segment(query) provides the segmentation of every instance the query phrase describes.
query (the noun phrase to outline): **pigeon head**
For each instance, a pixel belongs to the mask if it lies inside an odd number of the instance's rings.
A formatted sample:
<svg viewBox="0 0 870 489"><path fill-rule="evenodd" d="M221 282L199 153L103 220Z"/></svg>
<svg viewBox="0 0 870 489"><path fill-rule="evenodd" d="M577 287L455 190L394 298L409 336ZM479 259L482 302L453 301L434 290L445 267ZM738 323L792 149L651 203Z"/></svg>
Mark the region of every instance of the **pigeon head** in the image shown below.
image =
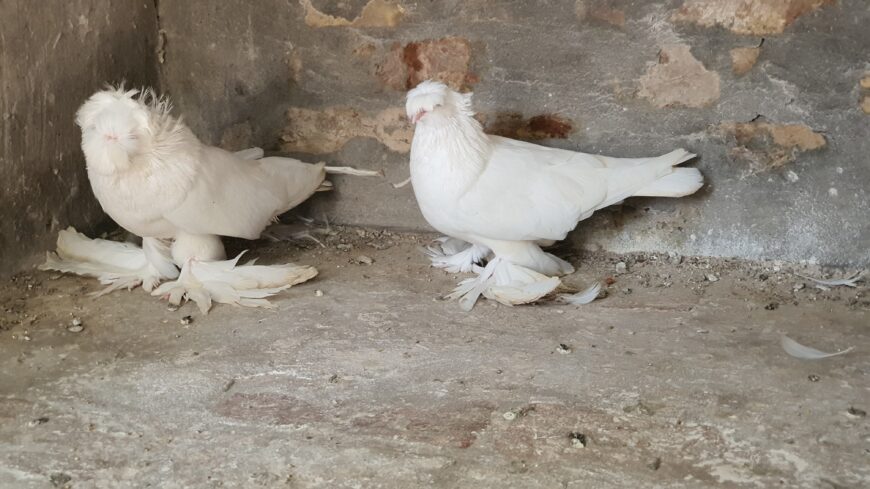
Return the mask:
<svg viewBox="0 0 870 489"><path fill-rule="evenodd" d="M471 108L471 94L461 94L451 89L442 82L427 80L408 92L406 100L406 113L410 121L415 124L420 123L429 124L443 122L447 119L462 115L473 115Z"/></svg>
<svg viewBox="0 0 870 489"><path fill-rule="evenodd" d="M76 123L82 130L82 147L87 158L89 167L99 167L99 172L110 173L126 168L135 157L148 153L154 148L156 138L168 127L174 127L176 121L169 114L171 107L168 101L155 95L152 90L125 90L121 87L110 87L93 95L77 110Z"/></svg>

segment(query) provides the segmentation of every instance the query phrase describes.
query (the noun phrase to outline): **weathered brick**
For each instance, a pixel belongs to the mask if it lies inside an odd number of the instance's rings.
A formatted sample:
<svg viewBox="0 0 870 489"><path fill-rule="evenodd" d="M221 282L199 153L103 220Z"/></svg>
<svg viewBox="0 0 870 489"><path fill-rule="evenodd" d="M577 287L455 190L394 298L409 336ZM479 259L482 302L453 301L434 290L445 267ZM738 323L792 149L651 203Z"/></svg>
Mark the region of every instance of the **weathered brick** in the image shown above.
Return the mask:
<svg viewBox="0 0 870 489"><path fill-rule="evenodd" d="M365 5L359 15L352 20L342 17L327 14L319 10L313 5L311 0L299 0L305 11L304 21L307 25L313 27L395 27L403 18L405 11L400 3L387 0L370 0Z"/></svg>
<svg viewBox="0 0 870 489"><path fill-rule="evenodd" d="M757 61L761 52L760 47L741 47L739 48L735 48L730 51L733 72L739 76L745 75L747 73L753 68Z"/></svg>
<svg viewBox="0 0 870 489"><path fill-rule="evenodd" d="M373 138L379 141L395 152L406 153L410 150L410 143L413 133L402 108L386 109L371 117L362 114L355 109L347 107L332 107L321 110L294 107L287 110L288 122L281 136L281 146L284 151L317 154L331 153L339 150L351 139L358 137Z"/></svg>
<svg viewBox="0 0 870 489"><path fill-rule="evenodd" d="M706 69L703 64L692 55L689 46L684 44L674 44L661 47L658 64L651 66L647 72L640 80L640 87L639 96L648 100L658 107L702 107L711 105L720 98L720 78L717 74Z"/></svg>
<svg viewBox="0 0 870 489"><path fill-rule="evenodd" d="M780 168L794 161L799 154L804 152L819 150L825 147L827 143L823 135L802 124L779 124L762 121L753 121L744 123L728 122L720 125L718 130L734 143L729 150L729 154L733 159L743 161L748 163L753 174Z"/></svg>
<svg viewBox="0 0 870 489"><path fill-rule="evenodd" d="M485 131L491 134L527 141L550 139L563 139L568 137L574 130L573 124L570 120L555 114L542 114L527 119L521 114L513 112L497 113L494 117L484 117Z"/></svg>
<svg viewBox="0 0 870 489"><path fill-rule="evenodd" d="M394 89L403 91L414 87L422 81L429 79L439 80L458 90L476 83L477 77L469 72L472 52L469 40L457 37L449 37L440 39L412 42L402 45L396 43L375 71L384 83Z"/></svg>
<svg viewBox="0 0 870 489"><path fill-rule="evenodd" d="M720 26L739 34L756 35L776 34L781 33L799 17L826 5L833 4L835 0L686 0L682 6L671 18L677 22L693 23L705 27Z"/></svg>

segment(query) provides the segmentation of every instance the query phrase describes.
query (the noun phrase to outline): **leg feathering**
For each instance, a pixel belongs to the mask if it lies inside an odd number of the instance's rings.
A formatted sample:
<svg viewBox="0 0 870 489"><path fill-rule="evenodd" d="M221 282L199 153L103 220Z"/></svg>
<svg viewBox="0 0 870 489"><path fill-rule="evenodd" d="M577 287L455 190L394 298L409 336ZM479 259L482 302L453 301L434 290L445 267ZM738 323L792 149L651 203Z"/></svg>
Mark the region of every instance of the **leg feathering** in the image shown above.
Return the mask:
<svg viewBox="0 0 870 489"><path fill-rule="evenodd" d="M250 307L273 307L267 298L272 296L292 286L309 280L317 275L317 270L312 267L289 264L266 266L254 265L253 261L243 265L237 265L244 252L231 260L208 262L189 260L183 264L178 280L165 283L153 291L151 295L167 297L171 304L177 305L186 300L194 301L203 313L207 314L214 302Z"/></svg>
<svg viewBox="0 0 870 489"><path fill-rule="evenodd" d="M178 277L178 271L172 263L167 245L159 240L143 239L143 249L132 244L100 239L91 239L71 228L59 232L56 253L47 253L46 262L38 268L42 270L51 270L97 278L106 288L95 294L99 296L122 288L131 289L140 285L149 293L161 280L172 279Z"/></svg>

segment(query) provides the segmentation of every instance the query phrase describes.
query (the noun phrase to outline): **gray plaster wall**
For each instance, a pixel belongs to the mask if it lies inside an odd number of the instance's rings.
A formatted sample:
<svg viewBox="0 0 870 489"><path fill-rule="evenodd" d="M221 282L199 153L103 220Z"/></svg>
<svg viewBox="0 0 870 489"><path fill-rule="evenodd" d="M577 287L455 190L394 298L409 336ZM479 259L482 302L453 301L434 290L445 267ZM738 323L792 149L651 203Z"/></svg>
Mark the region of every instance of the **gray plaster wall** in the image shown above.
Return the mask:
<svg viewBox="0 0 870 489"><path fill-rule="evenodd" d="M388 184L406 179L410 129L399 119L405 90L423 78L439 78L460 89L475 91L476 105L492 131L560 147L620 156L647 156L683 146L701 155L697 163L710 183L697 195L680 201L634 200L581 224L572 239L580 246L620 251L645 250L852 265L870 264L870 225L867 186L870 181L870 79L862 82L870 69L870 6L863 0L753 0L747 11L744 0L599 1L595 0L514 2L505 1L267 0L256 2L232 0L221 2L161 1L161 25L166 41L165 62L161 65L162 81L195 131L207 141L233 149L254 144L312 161L320 160L386 170L387 180L339 179L336 193L318 196L305 213L346 223L426 229L409 187L395 190Z"/></svg>
<svg viewBox="0 0 870 489"><path fill-rule="evenodd" d="M71 225L91 233L105 218L90 189L80 148L80 133L74 122L74 113L84 99L107 82L118 82L124 79L136 84L153 84L157 82L155 57L156 11L152 1L68 0L46 1L0 0L0 114L2 118L2 136L0 142L0 273L9 272L52 248L58 230Z"/></svg>
<svg viewBox="0 0 870 489"><path fill-rule="evenodd" d="M90 232L104 218L87 185L73 114L78 105L100 84L125 78L133 84L158 84L173 97L178 111L205 141L232 149L255 145L307 160L385 169L386 180L336 178L337 191L317 196L300 212L342 223L426 230L410 189L389 186L408 177L408 150L412 130L401 116L405 90L425 78L442 79L459 90L475 92L480 117L491 132L560 147L620 156L651 155L682 146L702 155L697 162L709 184L697 195L680 201L635 199L583 222L571 238L577 246L618 251L643 250L854 265L870 264L870 225L867 217L870 143L870 5L860 0L675 0L649 2L589 0L536 2L466 1L414 2L399 0L282 0L204 2L79 0L68 2L0 2L0 101L2 105L0 271L9 271L50 247L58 229L71 224Z"/></svg>

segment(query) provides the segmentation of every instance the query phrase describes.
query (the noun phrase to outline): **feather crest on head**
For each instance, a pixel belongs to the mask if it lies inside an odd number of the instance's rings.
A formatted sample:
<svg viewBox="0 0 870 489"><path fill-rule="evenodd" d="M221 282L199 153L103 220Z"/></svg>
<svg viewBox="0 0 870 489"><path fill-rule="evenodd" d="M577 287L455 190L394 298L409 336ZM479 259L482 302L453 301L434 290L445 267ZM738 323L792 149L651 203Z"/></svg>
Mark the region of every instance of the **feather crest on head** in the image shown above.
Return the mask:
<svg viewBox="0 0 870 489"><path fill-rule="evenodd" d="M408 117L412 122L416 123L429 113L443 113L447 115L454 115L459 114L469 116L475 116L472 107L472 93L462 94L453 90L440 81L425 80L407 93L406 100L406 112Z"/></svg>
<svg viewBox="0 0 870 489"><path fill-rule="evenodd" d="M82 128L82 143L84 151L94 156L101 154L112 154L112 158L89 158L89 164L96 164L100 173L110 173L116 171L119 165L100 165L100 161L105 162L109 161L120 162L121 168L125 167L124 163L144 153L159 153L169 151L176 144L182 143L189 133L182 120L171 115L172 105L167 97L158 95L153 89L148 88L127 90L123 84L116 86L109 86L91 96L76 112L76 124Z"/></svg>

